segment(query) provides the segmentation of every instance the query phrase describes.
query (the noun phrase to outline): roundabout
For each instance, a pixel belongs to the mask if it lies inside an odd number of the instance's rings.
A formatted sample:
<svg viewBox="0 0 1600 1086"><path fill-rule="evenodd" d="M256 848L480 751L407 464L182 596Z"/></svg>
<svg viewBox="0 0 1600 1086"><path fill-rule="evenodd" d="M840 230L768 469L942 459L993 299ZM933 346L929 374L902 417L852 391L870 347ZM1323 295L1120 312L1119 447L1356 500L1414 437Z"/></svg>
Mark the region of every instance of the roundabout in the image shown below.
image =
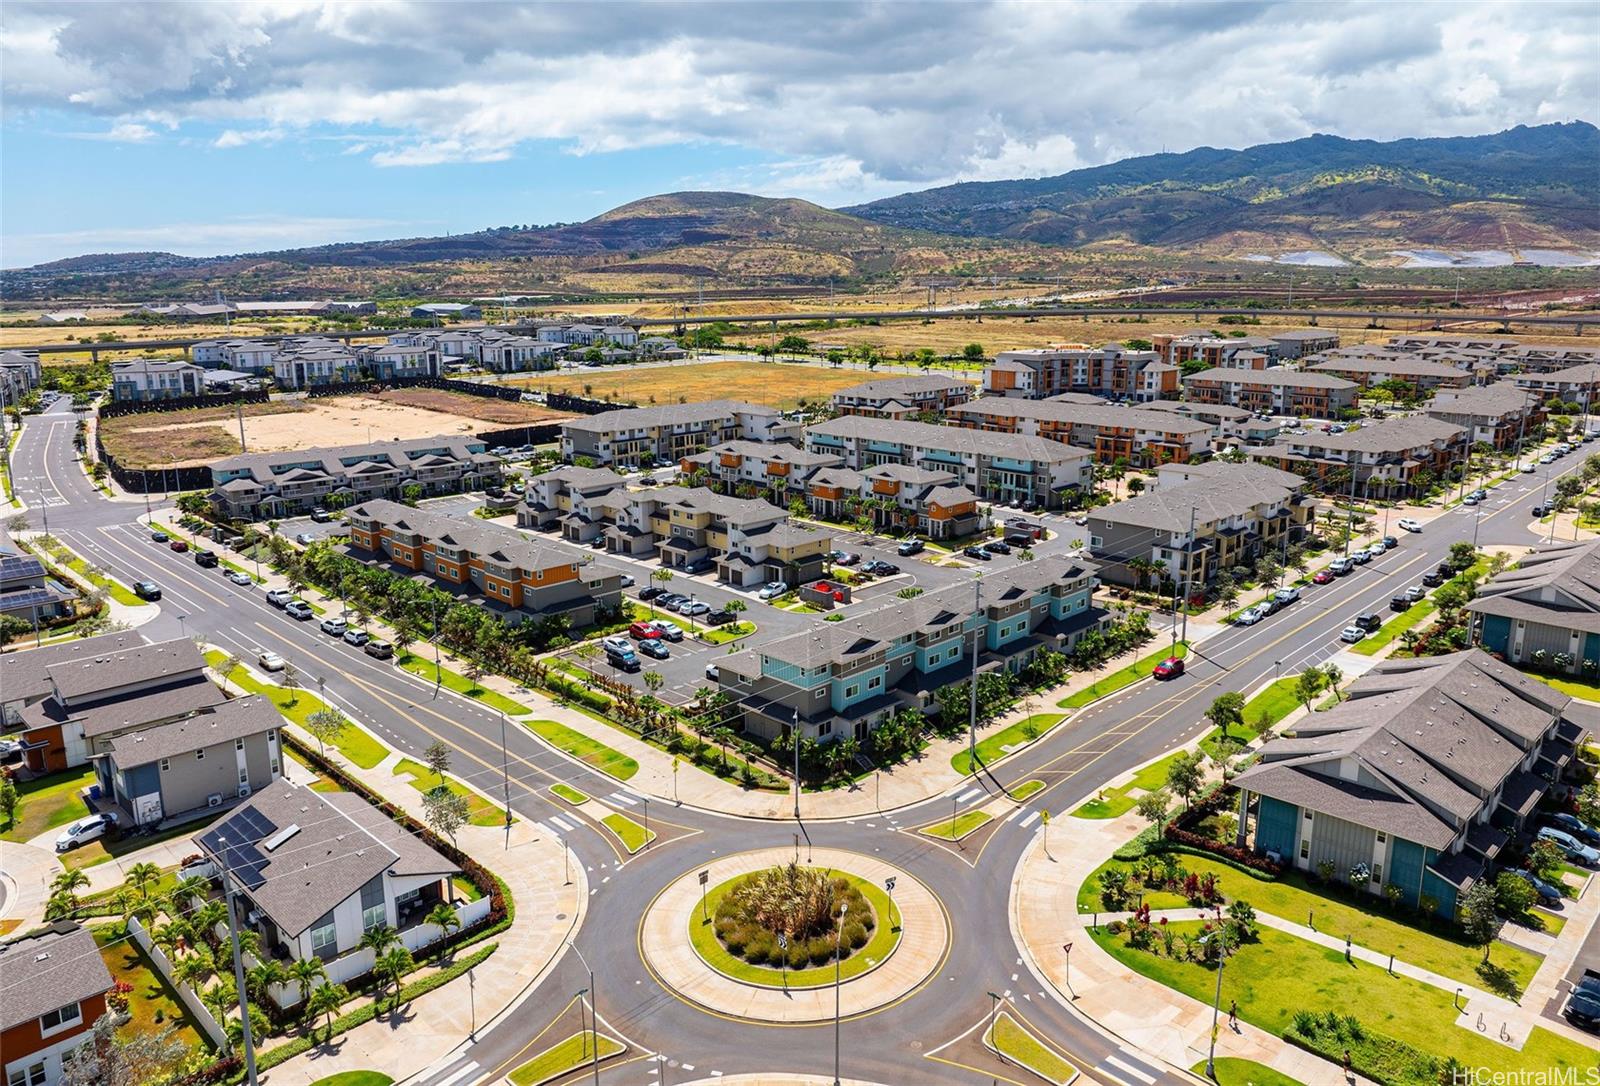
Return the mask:
<svg viewBox="0 0 1600 1086"><path fill-rule="evenodd" d="M639 928L640 956L657 980L681 999L714 1013L766 1023L808 1024L833 1018L835 1007L833 946L840 946L838 1012L843 1017L858 1017L894 1004L919 988L943 962L950 948L950 925L942 902L918 880L881 860L845 850L816 849L805 865L793 866L793 850L776 848L725 856L676 878L648 905ZM841 900L850 904L841 924L835 920ZM804 902L814 898L820 903L808 913ZM780 947L776 928L786 928Z"/></svg>

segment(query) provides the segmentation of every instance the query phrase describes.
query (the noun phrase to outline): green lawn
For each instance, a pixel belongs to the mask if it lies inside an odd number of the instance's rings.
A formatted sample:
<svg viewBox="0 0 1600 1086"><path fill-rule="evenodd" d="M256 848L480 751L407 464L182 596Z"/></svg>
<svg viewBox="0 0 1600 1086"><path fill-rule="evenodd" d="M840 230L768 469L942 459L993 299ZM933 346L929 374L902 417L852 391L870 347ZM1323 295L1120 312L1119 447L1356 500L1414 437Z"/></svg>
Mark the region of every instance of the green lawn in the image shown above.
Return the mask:
<svg viewBox="0 0 1600 1086"><path fill-rule="evenodd" d="M95 782L94 766L86 766L33 780L16 782L19 799L15 822L7 825L0 840L20 843L59 827L91 813L79 794Z"/></svg>
<svg viewBox="0 0 1600 1086"><path fill-rule="evenodd" d="M1297 1080L1288 1077L1265 1065L1246 1059L1231 1057L1217 1057L1214 1062L1215 1080L1219 1086L1305 1086ZM1206 1060L1201 1060L1189 1070L1196 1075L1205 1077Z"/></svg>
<svg viewBox="0 0 1600 1086"><path fill-rule="evenodd" d="M505 825L505 812L501 807L489 802L457 781L447 776L443 784L451 793L460 796L467 801L469 813L469 823L474 826L499 827ZM394 775L409 775L409 783L419 792L425 795L438 786L438 777L427 765L402 757L393 770Z"/></svg>
<svg viewBox="0 0 1600 1086"><path fill-rule="evenodd" d="M389 1076L381 1072L357 1070L342 1072L316 1080L310 1086L391 1086L394 1080Z"/></svg>
<svg viewBox="0 0 1600 1086"><path fill-rule="evenodd" d="M621 781L626 781L637 773L639 767L635 760L585 735L557 722L545 720L534 720L523 722L538 736L564 752Z"/></svg>
<svg viewBox="0 0 1600 1086"><path fill-rule="evenodd" d="M834 963L797 970L751 964L724 949L715 932L716 909L721 900L744 876L738 876L710 889L706 895L704 912L694 909L688 921L690 942L697 954L712 968L736 980L767 986L813 987L834 983ZM900 915L886 892L877 885L843 871L833 871L861 892L872 908L876 922L866 944L839 963L839 978L846 980L859 976L887 959L900 942Z"/></svg>
<svg viewBox="0 0 1600 1086"><path fill-rule="evenodd" d="M596 1055L590 1045L597 1045L601 1061L624 1051L624 1045L605 1034L596 1035L593 1030L583 1029L544 1051L540 1055L516 1068L508 1077L513 1086L533 1086L588 1064Z"/></svg>
<svg viewBox="0 0 1600 1086"><path fill-rule="evenodd" d="M717 627L707 627L698 632L701 637L713 644L724 644L733 642L753 634L757 628L755 622L745 621L740 621Z"/></svg>
<svg viewBox="0 0 1600 1086"><path fill-rule="evenodd" d="M310 715L328 706L316 695L302 689L290 690L274 684L265 683L242 666L234 671L229 681L249 694L261 694L274 703L283 716L303 727ZM363 730L352 723L344 727L332 743L346 759L363 768L370 769L379 764L388 754L388 749ZM215 670L226 654L217 649L206 652L207 663Z"/></svg>
<svg viewBox="0 0 1600 1086"><path fill-rule="evenodd" d="M982 767L992 765L1009 753L1005 748L1025 745L1045 735L1065 718L1064 714L1056 713L1032 714L1024 720L1008 726L983 739L976 744L977 760ZM972 760L967 750L963 749L951 758L951 765L960 774L967 775L973 772ZM1028 733L1031 729L1033 734L1031 740Z"/></svg>
<svg viewBox="0 0 1600 1086"><path fill-rule="evenodd" d="M1175 649L1161 649L1116 672L1102 678L1090 686L1071 695L1057 703L1059 708L1068 709L1080 708L1128 686L1141 679L1149 676L1156 664L1170 656L1186 658L1189 648L1188 643L1179 641Z"/></svg>
<svg viewBox="0 0 1600 1086"><path fill-rule="evenodd" d="M1241 1019L1279 1036L1291 1026L1295 1011L1356 1013L1365 1028L1404 1040L1443 1059L1451 1055L1468 1067L1491 1067L1498 1071L1592 1068L1595 1060L1593 1049L1536 1027L1520 1053L1454 1024L1453 992L1401 976L1389 976L1381 966L1346 962L1341 951L1322 947L1264 927L1257 941L1244 946L1229 959L1222 980L1222 1005L1237 999ZM1212 1001L1217 979L1212 969L1197 963L1178 961L1129 948L1124 938L1099 930L1090 932L1095 941L1130 969L1208 1004ZM1169 924L1175 934L1197 935L1197 922Z"/></svg>
<svg viewBox="0 0 1600 1086"><path fill-rule="evenodd" d="M1058 1052L1031 1032L1007 1012L1002 1011L996 1019L993 1028L985 1031L984 1042L1006 1057L1052 1083L1065 1084L1076 1075L1076 1068Z"/></svg>
<svg viewBox="0 0 1600 1086"><path fill-rule="evenodd" d="M580 791L565 784L558 783L549 788L552 793L573 806L577 806L587 802L590 797Z"/></svg>
<svg viewBox="0 0 1600 1086"><path fill-rule="evenodd" d="M113 601L128 606L144 606L146 602L109 575L90 571L89 563L83 558L65 551L51 556L64 564L85 581L96 587L104 589Z"/></svg>
<svg viewBox="0 0 1600 1086"><path fill-rule="evenodd" d="M1436 929L1412 924L1379 901L1358 903L1322 894L1299 872L1290 871L1278 879L1258 878L1226 864L1190 854L1179 855L1189 873L1215 875L1227 900L1246 899L1255 909L1303 925L1311 914L1316 931L1339 938L1350 937L1355 944L1478 988L1489 987L1478 971L1482 950L1447 937L1451 926L1441 921ZM1542 961L1538 955L1503 942L1494 944L1490 961L1505 971L1520 992L1531 979ZM1112 861L1093 872L1080 888L1078 903L1080 912L1100 909L1097 875L1108 866L1127 866ZM1161 892L1144 894L1144 901L1156 909L1182 907L1188 904L1179 896Z"/></svg>
<svg viewBox="0 0 1600 1086"><path fill-rule="evenodd" d="M1600 684L1588 682L1569 676L1560 677L1528 671L1526 673L1559 691L1575 698L1590 701L1600 702Z"/></svg>
<svg viewBox="0 0 1600 1086"><path fill-rule="evenodd" d="M119 939L125 930L120 922L92 928L102 958L114 981L122 981L132 986L128 1011L131 1019L122 1029L134 1034L149 1036L174 1028L173 1039L192 1047L205 1047L206 1043L174 992L161 977L149 959L131 938Z"/></svg>
<svg viewBox="0 0 1600 1086"><path fill-rule="evenodd" d="M981 810L973 809L961 813L952 819L943 819L922 827L917 831L921 834L946 840L960 840L988 822L992 820L992 816Z"/></svg>
<svg viewBox="0 0 1600 1086"><path fill-rule="evenodd" d="M1133 809L1138 800L1132 793L1137 790L1153 791L1165 785L1170 764L1184 752L1176 751L1171 754L1139 770L1130 783L1119 788L1109 788L1101 790L1101 796L1087 802L1071 812L1073 817L1092 819L1107 819L1117 817Z"/></svg>
<svg viewBox="0 0 1600 1086"><path fill-rule="evenodd" d="M1012 799L1019 801L1025 800L1036 794L1045 787L1045 783L1038 779L1031 779L1010 789L1010 795Z"/></svg>
<svg viewBox="0 0 1600 1086"><path fill-rule="evenodd" d="M657 836L654 830L649 830L622 813L613 813L601 818L601 823L619 839L628 853L636 853Z"/></svg>
<svg viewBox="0 0 1600 1086"><path fill-rule="evenodd" d="M530 708L497 692L483 688L459 673L407 653L397 661L402 668L423 678L427 681L467 696L508 715L521 715L531 712Z"/></svg>
<svg viewBox="0 0 1600 1086"><path fill-rule="evenodd" d="M1244 710L1244 725L1229 726L1228 737L1236 742L1244 743L1254 739L1264 730L1273 726L1302 704L1295 693L1298 675L1282 677L1246 702ZM1215 752L1222 737L1222 729L1213 729L1200 743L1201 749L1209 754Z"/></svg>
<svg viewBox="0 0 1600 1086"><path fill-rule="evenodd" d="M1351 651L1361 655L1372 656L1398 638L1400 634L1417 626L1433 613L1436 608L1431 599L1426 599L1414 605L1405 612L1385 623L1378 631L1351 647Z"/></svg>

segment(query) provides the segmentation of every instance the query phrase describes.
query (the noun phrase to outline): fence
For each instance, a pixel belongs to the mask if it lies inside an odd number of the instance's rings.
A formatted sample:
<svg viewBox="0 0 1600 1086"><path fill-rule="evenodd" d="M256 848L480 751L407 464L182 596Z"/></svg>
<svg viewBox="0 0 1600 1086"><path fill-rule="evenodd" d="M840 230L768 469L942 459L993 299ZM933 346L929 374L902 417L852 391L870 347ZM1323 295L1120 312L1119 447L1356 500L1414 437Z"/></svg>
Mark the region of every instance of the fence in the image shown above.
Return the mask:
<svg viewBox="0 0 1600 1086"><path fill-rule="evenodd" d="M547 405L553 410L560 410L580 414L593 415L615 410L636 407L634 402L610 402L562 393L550 392L546 399Z"/></svg>
<svg viewBox="0 0 1600 1086"><path fill-rule="evenodd" d="M190 987L175 978L172 964L160 947L155 945L137 917L130 916L127 922L128 931L142 951L148 956L167 983L172 988L196 1023L218 1049L225 1049L228 1043L223 1028Z"/></svg>

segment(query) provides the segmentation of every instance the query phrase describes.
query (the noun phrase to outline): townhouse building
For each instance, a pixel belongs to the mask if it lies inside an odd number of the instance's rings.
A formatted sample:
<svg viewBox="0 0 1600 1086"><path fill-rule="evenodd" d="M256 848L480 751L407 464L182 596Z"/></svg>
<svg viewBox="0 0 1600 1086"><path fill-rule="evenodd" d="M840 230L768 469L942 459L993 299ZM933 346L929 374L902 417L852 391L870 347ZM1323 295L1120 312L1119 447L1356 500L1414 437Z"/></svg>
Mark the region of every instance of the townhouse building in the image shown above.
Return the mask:
<svg viewBox="0 0 1600 1086"><path fill-rule="evenodd" d="M597 614L616 613L621 604L621 571L590 561L580 561L570 550L529 537L514 528L472 518L429 512L380 498L351 507L346 514L352 548L406 569L424 573L442 585L482 599L488 608L512 624L552 616L565 616L576 629L594 624Z"/></svg>
<svg viewBox="0 0 1600 1086"><path fill-rule="evenodd" d="M564 465L528 479L522 501L517 504L516 521L518 528L541 530L560 528L564 537L574 542L588 543L598 536L604 526L605 510L595 502L617 490L626 488L626 480L611 470Z"/></svg>
<svg viewBox="0 0 1600 1086"><path fill-rule="evenodd" d="M205 393L202 367L180 360L141 359L132 361L111 363L112 402L144 402L199 397Z"/></svg>
<svg viewBox="0 0 1600 1086"><path fill-rule="evenodd" d="M1586 411L1588 405L1595 402L1600 388L1600 364L1588 363L1551 371L1531 374L1520 374L1513 377L1514 384L1538 394L1546 400L1552 399L1583 405Z"/></svg>
<svg viewBox="0 0 1600 1086"><path fill-rule="evenodd" d="M728 441L745 440L762 442L785 439L795 431L775 408L740 401L720 400L694 403L620 409L565 421L561 428L562 456L569 463L584 456L598 464L649 464L675 461Z"/></svg>
<svg viewBox="0 0 1600 1086"><path fill-rule="evenodd" d="M948 425L1006 434L1019 434L1052 440L1093 451L1096 460L1106 464L1122 459L1137 466L1172 461L1186 462L1209 454L1214 432L1212 425L1171 412L1147 411L1137 407L1116 407L1106 403L1087 405L1053 399L1028 400L999 397L986 397L954 407L948 413Z"/></svg>
<svg viewBox="0 0 1600 1086"><path fill-rule="evenodd" d="M79 594L68 585L53 577L40 559L34 555L11 546L8 535L0 530L0 614L16 617L33 625L70 614Z"/></svg>
<svg viewBox="0 0 1600 1086"><path fill-rule="evenodd" d="M608 553L657 558L665 568L686 570L713 567L720 582L746 587L780 581L793 586L821 576L832 545L831 532L793 525L788 511L758 499L746 499L720 494L703 487L662 487L636 491L618 490L597 502L606 509L608 522L603 532Z"/></svg>
<svg viewBox="0 0 1600 1086"><path fill-rule="evenodd" d="M1356 383L1362 390L1391 381L1398 381L1410 386L1417 397L1442 388L1461 389L1473 383L1472 373L1455 366L1411 357L1379 356L1356 357L1342 356L1319 361L1315 357L1306 359L1306 372L1329 374Z"/></svg>
<svg viewBox="0 0 1600 1086"><path fill-rule="evenodd" d="M422 496L451 494L500 482L502 461L488 453L485 443L474 438L440 437L269 453L249 453L218 460L211 465L212 487L209 500L218 513L229 519L253 520L289 516L321 506L336 506L376 498L402 497L409 486L420 487Z"/></svg>
<svg viewBox="0 0 1600 1086"><path fill-rule="evenodd" d="M977 533L986 524L976 493L961 483L955 472L886 462L861 471L840 467L827 467L812 475L805 494L806 505L815 516L840 522L866 518L877 531L907 531L934 540L956 539Z"/></svg>
<svg viewBox="0 0 1600 1086"><path fill-rule="evenodd" d="M1216 368L1201 371L1183 379L1184 399L1194 403L1223 404L1261 413L1328 418L1337 418L1342 411L1355 409L1359 386L1353 382L1333 375L1283 367L1273 367L1260 370Z"/></svg>
<svg viewBox="0 0 1600 1086"><path fill-rule="evenodd" d="M630 326L612 323L603 325L579 322L570 324L548 324L537 328L536 338L549 343L586 346L607 345L631 349L637 345L640 337L637 329Z"/></svg>
<svg viewBox="0 0 1600 1086"><path fill-rule="evenodd" d="M296 389L352 382L360 379L367 351L382 349L368 348L359 353L341 341L315 336L285 338L271 358L271 369L276 383L283 388Z"/></svg>
<svg viewBox="0 0 1600 1086"><path fill-rule="evenodd" d="M985 500L1059 508L1071 493L1089 494L1094 484L1094 457L1092 452L1043 438L848 415L806 428L806 448L812 452L843 456L845 466L859 471L887 462L952 472L960 483Z"/></svg>
<svg viewBox="0 0 1600 1086"><path fill-rule="evenodd" d="M1487 443L1497 450L1511 449L1544 422L1547 413L1538 395L1511 382L1503 381L1488 385L1440 391L1423 411L1427 416L1462 428L1467 431L1468 444Z"/></svg>
<svg viewBox="0 0 1600 1086"><path fill-rule="evenodd" d="M1281 360L1291 360L1336 349L1340 346L1341 340L1337 332L1315 328L1284 331L1267 336L1276 346L1276 357Z"/></svg>
<svg viewBox="0 0 1600 1086"><path fill-rule="evenodd" d="M1586 364L1600 364L1600 348L1590 347L1556 346L1539 344L1521 344L1504 352L1501 357L1512 366L1523 373L1550 372Z"/></svg>
<svg viewBox="0 0 1600 1086"><path fill-rule="evenodd" d="M1252 459L1303 476L1315 489L1368 496L1414 497L1434 481L1447 478L1453 466L1464 461L1467 445L1467 431L1463 427L1423 415L1365 423L1359 429L1336 434L1318 432L1282 437L1269 446L1246 446L1241 450Z"/></svg>
<svg viewBox="0 0 1600 1086"><path fill-rule="evenodd" d="M1593 676L1600 673L1600 541L1590 540L1537 548L1523 557L1515 568L1507 569L1481 585L1466 609L1475 616L1475 642L1512 663Z"/></svg>
<svg viewBox="0 0 1600 1086"><path fill-rule="evenodd" d="M0 404L13 405L23 396L40 385L42 378L42 366L37 352L29 350L0 350Z"/></svg>
<svg viewBox="0 0 1600 1086"><path fill-rule="evenodd" d="M979 673L1000 669L1020 670L1045 647L1068 653L1088 630L1104 629L1111 615L1092 603L1098 575L1096 564L1062 555L1042 555L1035 560L990 571L972 585L956 585L893 602L836 623L818 623L816 627L718 660L718 685L740 713L744 732L772 742L795 730L814 740L863 739L893 712L908 708L937 713L936 690L971 679L975 650Z"/></svg>
<svg viewBox="0 0 1600 1086"><path fill-rule="evenodd" d="M783 443L768 443L749 441L731 441L680 459L679 470L685 478L709 481L723 492L741 497L764 496L776 505L787 505L789 501L805 495L808 480L822 468L842 466L844 460L838 455L816 453Z"/></svg>
<svg viewBox="0 0 1600 1086"><path fill-rule="evenodd" d="M7 1086L55 1086L62 1078L64 1061L88 1039L95 1021L108 1012L106 997L115 985L92 932L73 923L61 921L0 944L0 1071Z"/></svg>
<svg viewBox="0 0 1600 1086"><path fill-rule="evenodd" d="M478 360L488 368L500 373L533 371L553 369L565 350L564 345L528 336L486 332L481 335L475 352Z"/></svg>
<svg viewBox="0 0 1600 1086"><path fill-rule="evenodd" d="M1166 412L1201 422L1211 427L1213 444L1242 442L1260 443L1270 441L1279 435L1284 426L1275 418L1263 419L1251 411L1223 404L1199 403L1183 400L1161 400L1140 404L1140 410L1147 412Z"/></svg>
<svg viewBox="0 0 1600 1086"><path fill-rule="evenodd" d="M1211 368L1263 369L1279 359L1280 345L1272 338L1252 336L1227 337L1204 334L1159 334L1151 337L1153 349L1164 363L1179 367L1193 363L1202 363Z"/></svg>
<svg viewBox="0 0 1600 1086"><path fill-rule="evenodd" d="M1392 885L1401 902L1452 919L1463 895L1476 881L1489 878L1494 864L1571 761L1586 728L1569 718L1571 698L1474 648L1447 656L1385 661L1351 685L1340 704L1302 719L1291 738L1274 738L1262 748L1257 763L1234 779L1241 793L1241 839L1251 825L1253 850L1302 871L1330 871L1334 878L1382 901Z"/></svg>
<svg viewBox="0 0 1600 1086"><path fill-rule="evenodd" d="M1260 559L1306 537L1315 515L1315 505L1301 476L1258 464L1211 463L1167 466L1159 469L1154 487L1141 495L1095 509L1089 514L1090 554L1099 563L1101 580L1141 588L1172 581L1188 596L1201 594L1221 571L1253 566Z"/></svg>
<svg viewBox="0 0 1600 1086"><path fill-rule="evenodd" d="M986 395L1041 399L1071 392L1103 395L1111 398L1142 402L1179 397L1179 368L1163 360L1155 351L1133 351L1120 344L1109 344L1099 348L1050 348L1024 349L1000 352L984 372L983 391Z"/></svg>
<svg viewBox="0 0 1600 1086"><path fill-rule="evenodd" d="M953 377L926 374L912 376L883 378L836 390L831 397L831 405L838 414L847 415L859 414L901 419L924 413L940 414L971 399L973 387L970 383Z"/></svg>

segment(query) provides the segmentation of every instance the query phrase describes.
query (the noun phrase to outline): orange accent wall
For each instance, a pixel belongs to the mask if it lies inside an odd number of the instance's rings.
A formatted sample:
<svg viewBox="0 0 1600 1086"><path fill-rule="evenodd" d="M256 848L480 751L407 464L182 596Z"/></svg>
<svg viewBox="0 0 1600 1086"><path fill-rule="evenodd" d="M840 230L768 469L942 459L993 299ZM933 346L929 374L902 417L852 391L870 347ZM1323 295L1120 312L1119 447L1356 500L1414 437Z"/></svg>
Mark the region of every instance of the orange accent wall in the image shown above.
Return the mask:
<svg viewBox="0 0 1600 1086"><path fill-rule="evenodd" d="M995 391L1009 390L1016 388L1016 374L1012 371L1002 371L990 370L989 375L989 387Z"/></svg>
<svg viewBox="0 0 1600 1086"><path fill-rule="evenodd" d="M7 1064L20 1060L69 1038L89 1033L94 1022L106 1012L105 993L98 993L80 1000L81 1016L78 1027L54 1033L47 1039L41 1035L40 1019L36 1017L5 1030L0 1035L0 1060Z"/></svg>

